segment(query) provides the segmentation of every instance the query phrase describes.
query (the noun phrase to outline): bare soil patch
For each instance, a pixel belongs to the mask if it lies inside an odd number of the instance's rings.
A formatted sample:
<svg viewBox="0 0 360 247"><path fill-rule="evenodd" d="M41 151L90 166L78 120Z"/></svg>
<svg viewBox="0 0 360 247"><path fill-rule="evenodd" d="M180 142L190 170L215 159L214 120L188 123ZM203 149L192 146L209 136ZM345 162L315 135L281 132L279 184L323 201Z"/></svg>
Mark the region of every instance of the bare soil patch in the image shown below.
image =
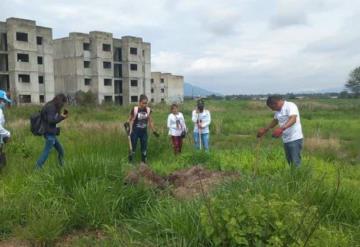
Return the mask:
<svg viewBox="0 0 360 247"><path fill-rule="evenodd" d="M127 184L137 184L141 182L150 187L162 189L169 188L173 196L178 199L191 199L200 195L209 193L214 187L227 180L235 179L240 177L239 173L230 172L214 171L209 170L200 165L198 165L176 171L167 176L163 177L157 174L146 164L142 163L140 166L130 171L123 181Z"/></svg>

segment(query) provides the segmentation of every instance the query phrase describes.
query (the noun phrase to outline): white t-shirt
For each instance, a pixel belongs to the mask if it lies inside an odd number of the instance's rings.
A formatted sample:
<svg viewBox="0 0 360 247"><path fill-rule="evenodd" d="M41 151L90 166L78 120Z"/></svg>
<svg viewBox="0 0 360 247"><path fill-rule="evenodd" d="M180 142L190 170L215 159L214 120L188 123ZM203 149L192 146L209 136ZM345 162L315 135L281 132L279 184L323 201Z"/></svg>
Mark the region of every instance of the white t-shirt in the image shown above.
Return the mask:
<svg viewBox="0 0 360 247"><path fill-rule="evenodd" d="M284 101L284 103L281 110L275 112L274 119L277 119L281 128L282 127L288 122L290 116L296 115L297 116L296 121L292 126L286 129L283 133L282 138L284 143L286 143L301 139L303 138L302 128L300 120L300 115L297 107L294 103L290 102Z"/></svg>
<svg viewBox="0 0 360 247"><path fill-rule="evenodd" d="M197 122L198 120L200 123L202 128L200 132L204 134L209 133L209 126L211 123L211 116L209 111L204 109L202 113L197 113L196 110L193 110L192 115L192 120L194 124L194 131L195 133L199 133Z"/></svg>
<svg viewBox="0 0 360 247"><path fill-rule="evenodd" d="M10 137L10 132L4 128L5 122L5 118L3 112L2 108L1 110L0 108L0 144L2 144L2 141L4 137Z"/></svg>
<svg viewBox="0 0 360 247"><path fill-rule="evenodd" d="M182 131L185 130L186 130L186 126L184 118L182 113L179 112L176 116L172 113L169 114L167 122L167 126L169 129L169 135L174 136L181 136Z"/></svg>

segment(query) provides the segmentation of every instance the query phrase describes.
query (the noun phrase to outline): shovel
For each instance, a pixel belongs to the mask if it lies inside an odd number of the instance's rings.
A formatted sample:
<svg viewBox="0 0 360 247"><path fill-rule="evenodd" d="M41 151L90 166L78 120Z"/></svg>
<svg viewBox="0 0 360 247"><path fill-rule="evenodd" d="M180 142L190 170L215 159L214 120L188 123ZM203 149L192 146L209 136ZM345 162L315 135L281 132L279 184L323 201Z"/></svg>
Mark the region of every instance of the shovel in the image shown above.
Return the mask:
<svg viewBox="0 0 360 247"><path fill-rule="evenodd" d="M129 149L129 153L132 154L132 144L130 134L130 126L128 122L125 122L124 124L124 128L127 134L128 140Z"/></svg>

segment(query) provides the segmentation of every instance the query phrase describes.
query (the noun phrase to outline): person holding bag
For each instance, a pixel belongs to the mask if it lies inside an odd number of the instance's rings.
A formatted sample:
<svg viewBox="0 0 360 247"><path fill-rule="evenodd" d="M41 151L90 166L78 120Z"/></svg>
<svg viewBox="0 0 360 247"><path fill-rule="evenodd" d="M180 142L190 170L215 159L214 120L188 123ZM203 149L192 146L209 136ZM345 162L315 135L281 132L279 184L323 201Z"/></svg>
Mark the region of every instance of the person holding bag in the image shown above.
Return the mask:
<svg viewBox="0 0 360 247"><path fill-rule="evenodd" d="M68 117L68 112L64 109L62 113L61 111L67 100L66 96L63 94L58 94L49 102L45 105L41 111L41 115L44 131L45 145L42 153L39 158L37 162L36 167L40 169L42 168L49 155L52 148L54 147L58 154L58 160L60 165L63 165L64 150L61 144L57 138L58 135L60 135L60 129L56 125Z"/></svg>
<svg viewBox="0 0 360 247"><path fill-rule="evenodd" d="M172 104L170 109L171 113L168 116L167 122L167 126L169 129L169 134L171 137L172 145L174 150L174 154L176 155L180 154L182 150L183 138L185 138L187 129L186 130L186 125L184 117L182 113L178 111L178 105L176 104Z"/></svg>

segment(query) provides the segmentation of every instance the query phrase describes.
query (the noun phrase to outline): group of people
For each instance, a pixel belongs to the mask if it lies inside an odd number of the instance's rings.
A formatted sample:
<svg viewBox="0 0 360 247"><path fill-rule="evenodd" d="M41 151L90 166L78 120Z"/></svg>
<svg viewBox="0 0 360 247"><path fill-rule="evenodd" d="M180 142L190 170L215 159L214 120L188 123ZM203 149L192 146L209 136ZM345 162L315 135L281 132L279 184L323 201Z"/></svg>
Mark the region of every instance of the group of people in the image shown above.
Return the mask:
<svg viewBox="0 0 360 247"><path fill-rule="evenodd" d="M282 137L284 144L285 155L288 163L299 167L301 163L301 152L303 145L303 136L299 111L296 105L283 99L279 96L269 96L266 103L269 108L275 112L273 120L264 128L258 130L257 137L261 138L271 129L275 128L272 134L274 138ZM53 147L57 151L59 164L63 166L64 160L64 150L57 137L60 133L60 129L57 124L68 118L69 112L64 107L67 101L67 97L63 94L58 94L52 100L45 104L41 111L41 117L45 144L42 152L36 163L36 167L41 170ZM129 127L128 131L130 142L129 162L133 162L138 140L140 140L141 158L142 162L147 162L148 126L157 138L159 135L155 128L152 117L152 111L148 104L148 99L146 95L141 95L137 106L133 107L130 112L128 120L125 125ZM196 149L203 149L209 152L209 141L211 118L210 111L205 108L204 100L198 100L196 108L192 112L192 122L194 123L193 138ZM178 104L171 104L170 111L167 120L168 133L171 139L174 152L177 156L182 150L183 140L188 132L184 115L180 112ZM4 128L5 121L4 112L6 105L12 103L5 91L0 90L0 143L1 147L10 140L10 132Z"/></svg>
<svg viewBox="0 0 360 247"><path fill-rule="evenodd" d="M125 125L130 127L129 134L131 142L129 161L133 161L138 140L140 140L141 156L141 161L147 163L147 145L148 133L147 129L148 125L157 138L159 135L154 126L151 114L152 114L152 110L148 106L148 99L146 95L141 95L139 101L138 106L136 106L131 110L128 121ZM197 107L192 113L192 119L194 126L193 136L196 149L203 149L207 152L209 149L209 128L211 121L211 116L209 111L205 107L204 100L199 100L197 103ZM180 154L182 150L183 139L187 134L188 131L185 120L184 115L180 112L177 104L172 104L170 108L170 113L167 119L167 125L173 148L175 155Z"/></svg>

